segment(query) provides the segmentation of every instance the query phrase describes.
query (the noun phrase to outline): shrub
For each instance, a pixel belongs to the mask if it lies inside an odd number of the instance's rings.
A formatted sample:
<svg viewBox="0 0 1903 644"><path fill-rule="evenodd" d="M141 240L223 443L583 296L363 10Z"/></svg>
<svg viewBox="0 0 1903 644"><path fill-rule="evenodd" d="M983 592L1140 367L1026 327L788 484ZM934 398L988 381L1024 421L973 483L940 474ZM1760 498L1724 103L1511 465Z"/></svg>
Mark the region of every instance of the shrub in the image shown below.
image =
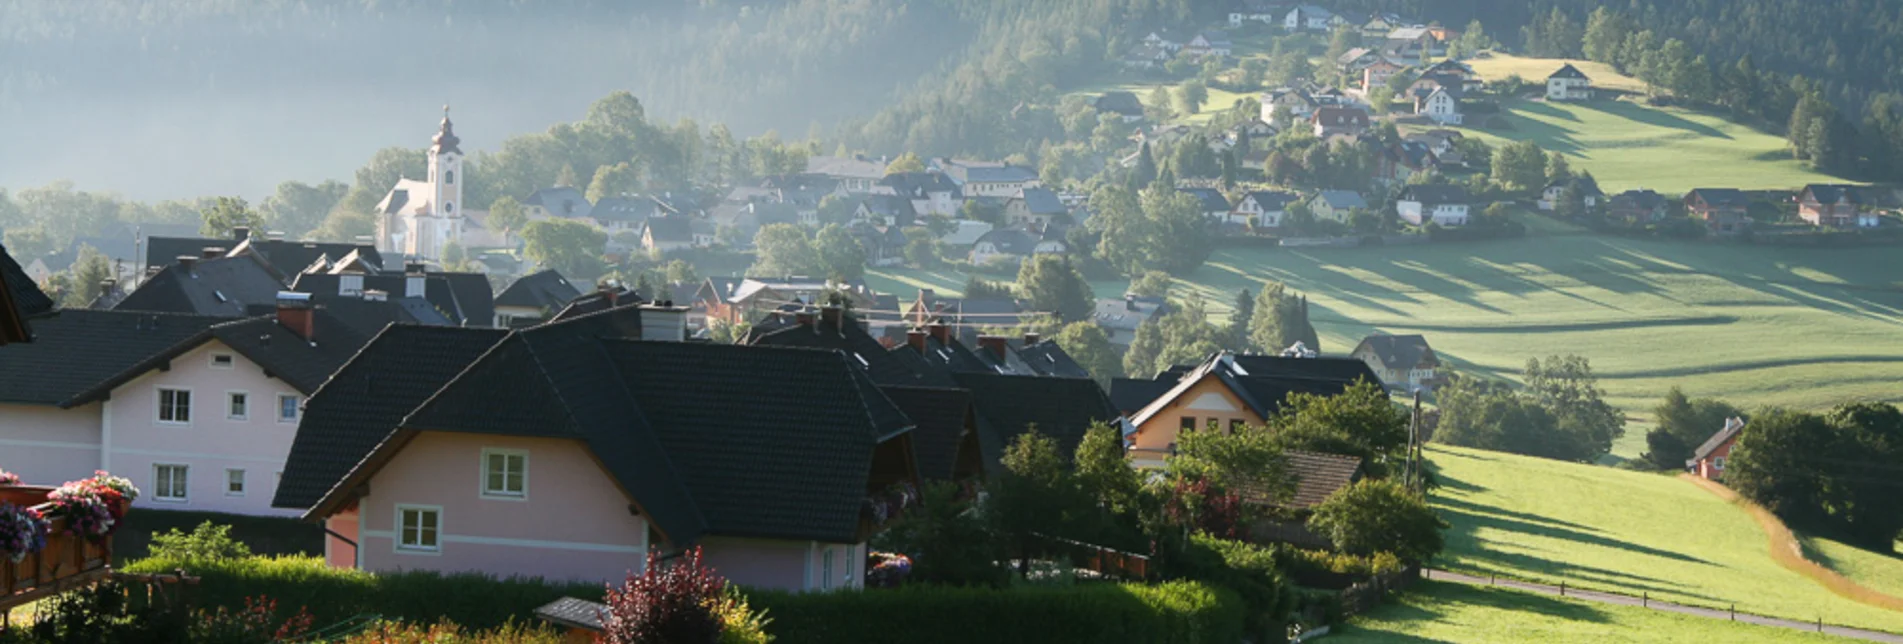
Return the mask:
<svg viewBox="0 0 1903 644"><path fill-rule="evenodd" d="M1111 642L1138 644L1233 644L1242 638L1243 603L1232 591L1201 583L1175 582L1150 586L1135 584L1088 584L1064 587L1026 586L1007 589L911 586L889 591L806 593L763 592L752 595L754 605L765 607L774 618L771 630L776 644L856 643L961 644L966 642L1059 644Z"/></svg>
<svg viewBox="0 0 1903 644"><path fill-rule="evenodd" d="M1244 624L1250 634L1265 634L1280 626L1292 603L1289 585L1280 570L1277 554L1273 549L1243 542L1196 535L1191 540L1190 549L1198 554L1184 558L1189 562L1187 575L1194 579L1220 585L1237 593L1244 605Z"/></svg>
<svg viewBox="0 0 1903 644"><path fill-rule="evenodd" d="M230 536L231 525L218 525L206 521L198 525L190 534L180 532L176 527L154 536L150 548L151 556L188 561L208 561L242 559L252 556L249 547Z"/></svg>
<svg viewBox="0 0 1903 644"><path fill-rule="evenodd" d="M248 597L269 596L288 608L307 608L317 624L331 624L359 614L377 614L389 619L428 623L448 619L469 628L485 629L500 626L512 619L529 620L534 608L568 595L596 601L602 597L602 584L549 582L536 578L497 578L479 574L444 574L420 571L373 574L359 570L332 568L318 557L254 557L242 559L193 561L156 557L135 561L122 569L132 573L168 573L181 568L203 580L193 595L199 606L241 608Z"/></svg>
<svg viewBox="0 0 1903 644"><path fill-rule="evenodd" d="M715 644L722 630L721 617L714 612L715 604L723 598L725 581L703 565L700 548L694 548L679 561L669 564L651 553L641 575L630 574L622 588L608 588L602 620L605 633L600 639L608 644Z"/></svg>
<svg viewBox="0 0 1903 644"><path fill-rule="evenodd" d="M728 586L723 597L714 603L714 612L719 618L722 629L717 644L768 644L773 639L766 631L772 620L762 611L752 610L746 596L736 587Z"/></svg>
<svg viewBox="0 0 1903 644"><path fill-rule="evenodd" d="M1422 498L1391 481L1364 480L1334 494L1317 507L1307 525L1317 533L1328 537L1337 548L1353 553L1371 555L1377 552L1389 552L1411 561L1424 561L1443 549L1442 531L1448 524L1437 516Z"/></svg>
<svg viewBox="0 0 1903 644"><path fill-rule="evenodd" d="M512 622L488 631L471 631L452 622L440 621L428 626L402 622L382 621L357 634L339 640L337 644L560 644L564 641L561 634L547 627L525 625Z"/></svg>
<svg viewBox="0 0 1903 644"><path fill-rule="evenodd" d="M306 636L314 622L308 611L301 608L287 618L280 619L277 601L266 598L246 598L243 609L234 610L223 607L199 614L192 627L191 642L206 644L267 644L298 639Z"/></svg>
<svg viewBox="0 0 1903 644"><path fill-rule="evenodd" d="M185 611L162 605L134 605L125 586L111 581L91 587L59 595L38 606L29 627L13 631L0 630L0 640L18 644L91 644L101 642L140 644L191 641L189 616Z"/></svg>

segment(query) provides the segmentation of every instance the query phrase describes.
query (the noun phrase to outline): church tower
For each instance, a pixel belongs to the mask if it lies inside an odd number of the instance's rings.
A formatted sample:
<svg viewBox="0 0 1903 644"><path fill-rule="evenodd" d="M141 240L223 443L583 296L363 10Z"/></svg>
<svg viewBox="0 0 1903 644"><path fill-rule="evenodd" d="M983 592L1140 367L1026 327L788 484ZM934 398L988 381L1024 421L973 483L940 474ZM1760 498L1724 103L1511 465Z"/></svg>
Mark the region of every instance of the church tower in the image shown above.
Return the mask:
<svg viewBox="0 0 1903 644"><path fill-rule="evenodd" d="M462 171L463 154L459 147L460 140L453 132L453 126L449 116L449 106L445 105L439 132L433 138L433 144L428 151L428 179L431 191L430 210L432 234L420 236L418 254L430 258L439 258L446 243L460 240L463 226L462 210L464 206L462 185L465 178Z"/></svg>

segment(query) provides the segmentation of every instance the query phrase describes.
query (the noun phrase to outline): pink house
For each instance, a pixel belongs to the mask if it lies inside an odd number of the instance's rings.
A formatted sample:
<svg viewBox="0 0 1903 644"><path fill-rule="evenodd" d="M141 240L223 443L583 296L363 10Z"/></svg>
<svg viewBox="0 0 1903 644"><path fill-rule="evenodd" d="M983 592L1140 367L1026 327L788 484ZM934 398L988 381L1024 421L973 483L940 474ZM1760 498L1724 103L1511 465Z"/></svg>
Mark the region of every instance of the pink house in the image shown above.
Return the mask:
<svg viewBox="0 0 1903 644"><path fill-rule="evenodd" d="M102 468L131 479L146 492L135 507L261 515L290 514L269 505L301 414L303 399L364 344L364 338L325 313L308 308L308 295L286 294L290 298L276 315L236 319L121 311L67 310L35 318L39 342L0 348L0 466L35 481L74 480Z"/></svg>
<svg viewBox="0 0 1903 644"><path fill-rule="evenodd" d="M1713 480L1722 480L1729 456L1745 426L1743 419L1734 417L1726 420L1723 427L1695 450L1692 458L1687 461L1687 467L1696 475Z"/></svg>
<svg viewBox="0 0 1903 644"><path fill-rule="evenodd" d="M662 317L683 315L681 308L623 307L514 332L392 326L314 395L292 453L276 505L307 508L304 518L324 522L329 534L325 553L332 565L378 571L417 569L609 582L641 569L649 552L674 553L697 545L720 574L745 586L796 590L828 590L861 584L866 538L881 521L888 491L917 482L911 443L912 423L843 352L637 340Z"/></svg>

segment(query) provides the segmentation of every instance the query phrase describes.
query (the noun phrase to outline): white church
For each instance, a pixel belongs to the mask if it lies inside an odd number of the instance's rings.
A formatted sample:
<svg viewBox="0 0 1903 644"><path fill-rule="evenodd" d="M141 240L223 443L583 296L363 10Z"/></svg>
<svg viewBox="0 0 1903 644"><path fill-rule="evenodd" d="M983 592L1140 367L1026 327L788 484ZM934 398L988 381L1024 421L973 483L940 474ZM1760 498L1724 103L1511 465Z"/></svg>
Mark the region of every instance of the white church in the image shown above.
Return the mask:
<svg viewBox="0 0 1903 644"><path fill-rule="evenodd" d="M377 207L378 219L376 246L386 259L403 258L413 261L440 261L444 246L453 241L461 243L465 221L462 210L462 185L457 178L462 169L463 156L445 105L440 129L427 153L427 177L422 180L401 178Z"/></svg>

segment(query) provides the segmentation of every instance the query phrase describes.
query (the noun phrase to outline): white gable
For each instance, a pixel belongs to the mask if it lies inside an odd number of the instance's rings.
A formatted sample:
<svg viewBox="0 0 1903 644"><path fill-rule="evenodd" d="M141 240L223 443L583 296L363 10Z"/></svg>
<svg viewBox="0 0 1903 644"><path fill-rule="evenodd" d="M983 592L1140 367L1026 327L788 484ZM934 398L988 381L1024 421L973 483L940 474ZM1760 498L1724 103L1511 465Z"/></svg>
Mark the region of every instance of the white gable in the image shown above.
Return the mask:
<svg viewBox="0 0 1903 644"><path fill-rule="evenodd" d="M1206 392L1187 405L1187 409L1203 411L1236 411L1235 406L1219 393L1213 392Z"/></svg>

